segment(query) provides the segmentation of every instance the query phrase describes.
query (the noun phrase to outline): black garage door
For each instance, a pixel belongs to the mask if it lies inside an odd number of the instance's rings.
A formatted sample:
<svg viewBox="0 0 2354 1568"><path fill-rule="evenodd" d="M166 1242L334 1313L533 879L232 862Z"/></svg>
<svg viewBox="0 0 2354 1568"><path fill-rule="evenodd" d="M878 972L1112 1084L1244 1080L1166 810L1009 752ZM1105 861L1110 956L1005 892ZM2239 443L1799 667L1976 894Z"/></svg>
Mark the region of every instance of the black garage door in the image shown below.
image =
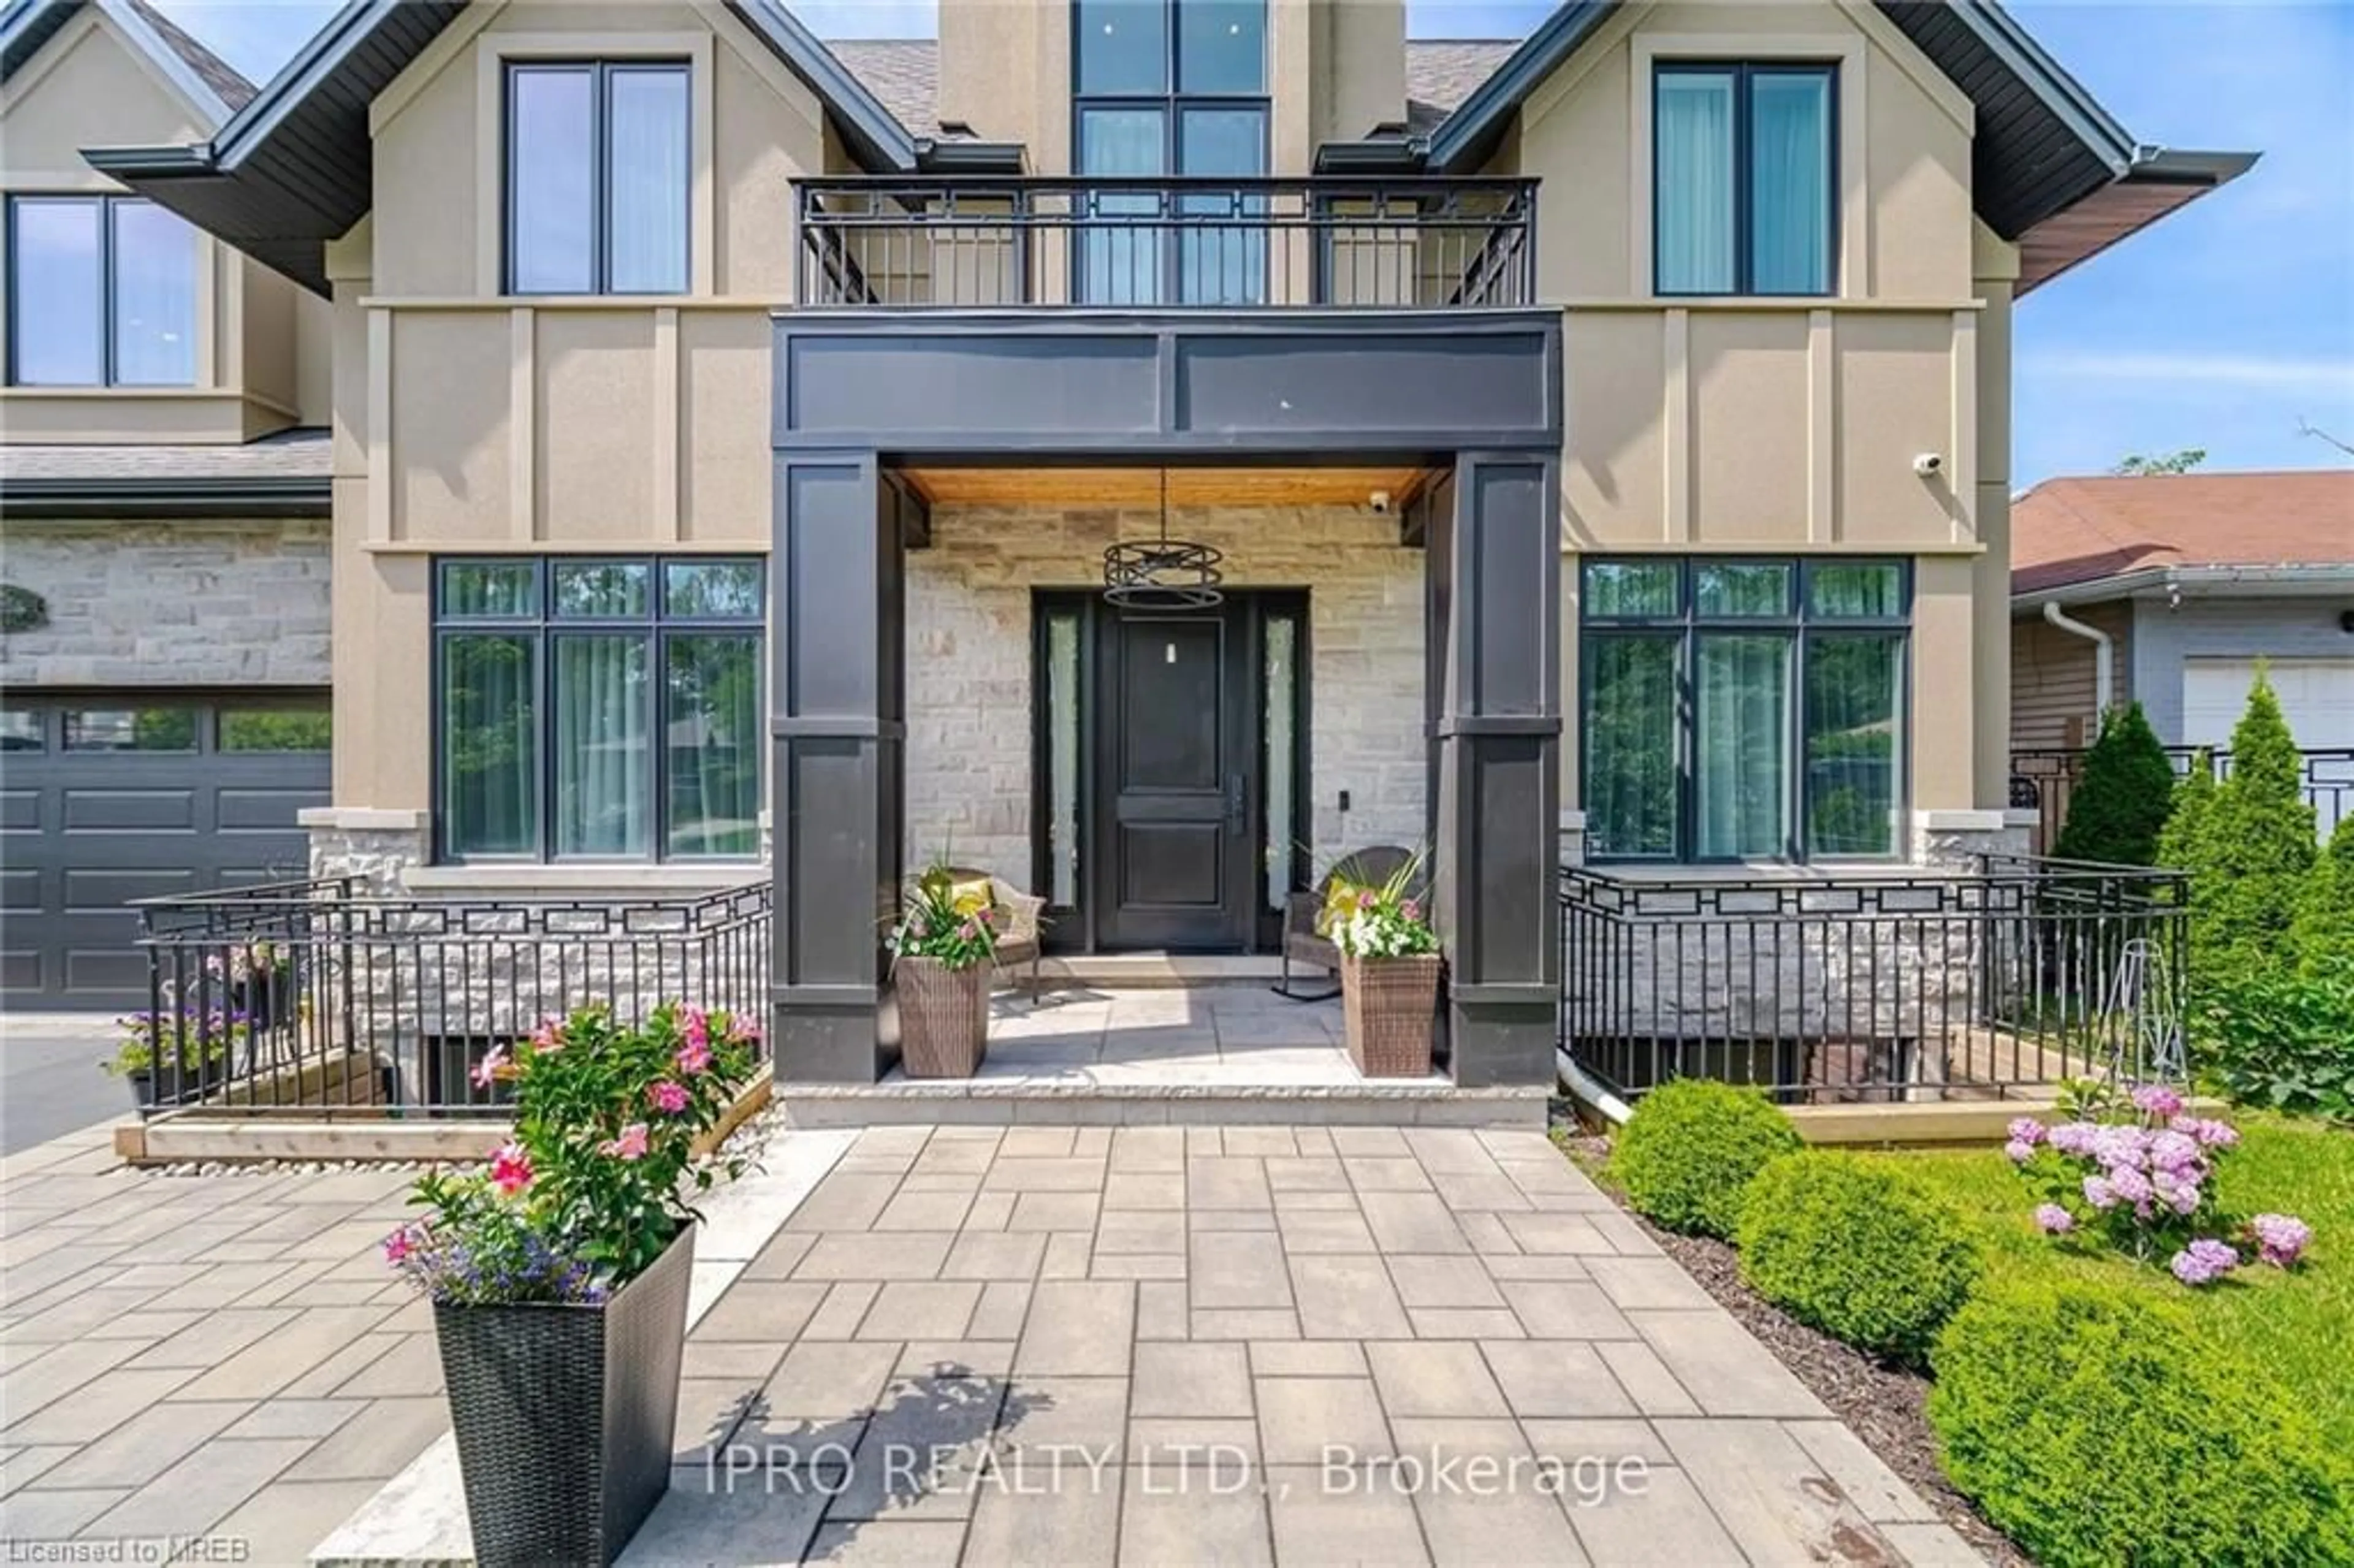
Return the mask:
<svg viewBox="0 0 2354 1568"><path fill-rule="evenodd" d="M0 708L0 1003L14 1009L125 1008L144 1002L148 982L129 899L303 876L308 849L296 813L330 800L329 720L324 693L184 696L145 694L33 700L12 694Z"/></svg>

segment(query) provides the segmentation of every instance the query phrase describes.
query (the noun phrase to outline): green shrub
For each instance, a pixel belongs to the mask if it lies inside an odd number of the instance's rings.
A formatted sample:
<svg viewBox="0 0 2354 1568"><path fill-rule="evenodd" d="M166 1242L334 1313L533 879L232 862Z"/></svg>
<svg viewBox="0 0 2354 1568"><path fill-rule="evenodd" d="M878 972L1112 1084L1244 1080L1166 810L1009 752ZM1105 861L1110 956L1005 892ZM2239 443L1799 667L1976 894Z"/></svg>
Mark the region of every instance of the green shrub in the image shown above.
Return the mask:
<svg viewBox="0 0 2354 1568"><path fill-rule="evenodd" d="M2272 688L2260 665L2247 707L2233 734L2232 768L2205 807L2204 820L2190 837L2190 948L2193 980L2207 981L2277 968L2292 961L2291 928L2316 851L2315 810L2303 797L2300 757Z"/></svg>
<svg viewBox="0 0 2354 1568"><path fill-rule="evenodd" d="M2203 748L2197 753L2184 777L2174 786L2166 821L2158 837L2157 865L2190 874L2205 856L2203 840L2217 789L2212 754Z"/></svg>
<svg viewBox="0 0 2354 1568"><path fill-rule="evenodd" d="M2300 969L2309 976L2354 973L2354 810L2338 821L2326 849L2307 873L2293 926L2293 935Z"/></svg>
<svg viewBox="0 0 2354 1568"><path fill-rule="evenodd" d="M2097 740L2085 756L2081 775L2069 794L2067 814L2053 852L2059 858L2141 866L2156 863L2160 832L2167 821L2174 789L2174 771L2138 701L2104 715Z"/></svg>
<svg viewBox="0 0 2354 1568"><path fill-rule="evenodd" d="M1964 1302L1980 1270L1970 1223L1956 1209L1890 1166L1845 1152L1809 1150L1775 1160L1754 1179L1746 1191L1738 1234L1741 1273L1753 1288L1800 1321L1877 1356L1916 1364L1925 1357L1934 1333Z"/></svg>
<svg viewBox="0 0 2354 1568"><path fill-rule="evenodd" d="M1617 1141L1609 1168L1639 1212L1669 1229L1731 1238L1739 1224L1744 1191L1751 1179L1772 1159L1800 1148L1800 1139L1788 1118L1757 1092L1702 1079L1677 1079L1651 1090L1638 1103Z"/></svg>
<svg viewBox="0 0 2354 1568"><path fill-rule="evenodd" d="M2193 997L2191 1033L2199 1072L2234 1100L2291 1113L2354 1119L2354 964L2325 971L2257 971L2207 982Z"/></svg>
<svg viewBox="0 0 2354 1568"><path fill-rule="evenodd" d="M2354 1489L2304 1413L2265 1372L2208 1340L2190 1316L2115 1287L2012 1283L1991 1286L1962 1307L1936 1340L1928 1408L1948 1477L2026 1552L2049 1568L2204 1568L2205 1564L2296 1565L2354 1563Z"/></svg>

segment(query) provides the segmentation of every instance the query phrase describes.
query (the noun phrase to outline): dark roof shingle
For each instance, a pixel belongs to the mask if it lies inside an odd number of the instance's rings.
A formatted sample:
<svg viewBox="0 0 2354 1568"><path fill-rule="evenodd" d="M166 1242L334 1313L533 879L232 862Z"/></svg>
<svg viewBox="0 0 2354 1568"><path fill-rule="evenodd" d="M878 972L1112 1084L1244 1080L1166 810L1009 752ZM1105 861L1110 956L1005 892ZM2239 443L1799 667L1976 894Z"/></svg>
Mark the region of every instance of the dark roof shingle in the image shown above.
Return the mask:
<svg viewBox="0 0 2354 1568"><path fill-rule="evenodd" d="M144 0L128 0L128 4L233 112L244 107L257 94L255 84Z"/></svg>

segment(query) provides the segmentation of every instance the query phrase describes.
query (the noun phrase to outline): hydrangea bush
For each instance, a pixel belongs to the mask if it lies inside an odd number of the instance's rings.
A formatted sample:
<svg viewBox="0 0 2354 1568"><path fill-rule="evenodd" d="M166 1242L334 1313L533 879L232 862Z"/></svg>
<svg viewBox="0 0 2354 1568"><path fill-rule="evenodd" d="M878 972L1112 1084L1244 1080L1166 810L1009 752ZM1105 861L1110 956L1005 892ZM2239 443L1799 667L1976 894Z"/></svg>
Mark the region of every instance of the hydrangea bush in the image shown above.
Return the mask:
<svg viewBox="0 0 2354 1568"><path fill-rule="evenodd" d="M695 1142L724 1116L757 1065L758 1031L729 1014L664 1005L638 1028L618 1024L605 1006L595 1005L543 1023L516 1048L494 1047L473 1070L476 1085L514 1086L514 1130L478 1170L429 1172L417 1182L412 1198L429 1215L395 1232L383 1245L387 1262L436 1302L481 1305L599 1302L652 1264L695 1214L687 1196L740 1171L740 1160L697 1160Z"/></svg>
<svg viewBox="0 0 2354 1568"><path fill-rule="evenodd" d="M2011 1122L2004 1152L2042 1200L2034 1210L2034 1222L2046 1234L2095 1239L2149 1265L2160 1262L2186 1287L2208 1285L2248 1260L2243 1246L2260 1261L2285 1269L2296 1266L2311 1237L2309 1228L2294 1217L2266 1213L2236 1226L2221 1210L2215 1179L2218 1168L2240 1141L2236 1128L2220 1120L2189 1115L2181 1094L2162 1083L2135 1086L2123 1096L2094 1095L2078 1099L2076 1118L2049 1128L2031 1117Z"/></svg>

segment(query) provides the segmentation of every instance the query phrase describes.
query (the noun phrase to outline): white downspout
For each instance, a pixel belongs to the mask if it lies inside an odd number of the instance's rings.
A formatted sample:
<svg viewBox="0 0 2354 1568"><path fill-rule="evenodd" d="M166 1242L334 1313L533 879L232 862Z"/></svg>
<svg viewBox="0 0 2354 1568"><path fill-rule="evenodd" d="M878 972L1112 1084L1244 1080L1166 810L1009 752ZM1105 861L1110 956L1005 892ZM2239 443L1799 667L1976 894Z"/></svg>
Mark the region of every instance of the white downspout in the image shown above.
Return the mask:
<svg viewBox="0 0 2354 1568"><path fill-rule="evenodd" d="M2047 601L2042 608L2043 617L2050 624L2065 632L2089 640L2094 643L2096 710L2094 718L2095 733L2112 706L2114 694L2113 640L2110 635L2088 624L2070 618L2056 602Z"/></svg>
<svg viewBox="0 0 2354 1568"><path fill-rule="evenodd" d="M1631 1107L1574 1063L1568 1053L1556 1049L1557 1074L1575 1097L1591 1107L1614 1125L1624 1125L1631 1115Z"/></svg>

